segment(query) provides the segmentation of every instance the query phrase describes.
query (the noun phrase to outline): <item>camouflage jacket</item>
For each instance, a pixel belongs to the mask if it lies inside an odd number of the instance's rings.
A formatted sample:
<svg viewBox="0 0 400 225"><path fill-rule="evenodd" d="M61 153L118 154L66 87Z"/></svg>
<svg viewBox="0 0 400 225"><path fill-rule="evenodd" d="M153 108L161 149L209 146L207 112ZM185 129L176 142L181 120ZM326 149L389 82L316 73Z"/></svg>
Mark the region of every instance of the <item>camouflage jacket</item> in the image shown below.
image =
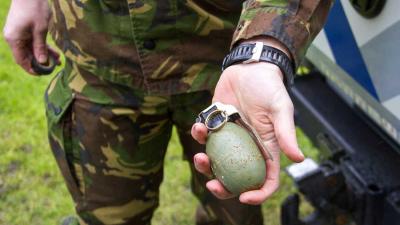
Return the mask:
<svg viewBox="0 0 400 225"><path fill-rule="evenodd" d="M244 39L262 35L272 36L286 45L298 65L310 43L323 26L333 0L168 0L53 0L52 8L53 14L51 32L57 44L69 59L82 69L86 70L107 81L139 89L151 94L171 94L209 89L213 89L220 75L220 65L225 54L229 53L229 48Z"/></svg>

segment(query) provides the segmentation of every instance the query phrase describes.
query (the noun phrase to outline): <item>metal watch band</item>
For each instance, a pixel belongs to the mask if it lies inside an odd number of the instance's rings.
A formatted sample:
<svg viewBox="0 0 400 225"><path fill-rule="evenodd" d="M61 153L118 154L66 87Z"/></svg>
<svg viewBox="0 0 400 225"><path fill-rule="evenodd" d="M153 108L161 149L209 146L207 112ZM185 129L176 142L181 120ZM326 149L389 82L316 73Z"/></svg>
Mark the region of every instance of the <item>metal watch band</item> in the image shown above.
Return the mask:
<svg viewBox="0 0 400 225"><path fill-rule="evenodd" d="M262 42L257 42L253 44L242 44L234 48L224 59L222 65L222 70L224 70L228 67L234 64L240 63L263 62L267 62L272 63L278 66L284 74L287 84L292 85L294 77L294 67L292 62L286 54L280 50L269 46L264 45Z"/></svg>

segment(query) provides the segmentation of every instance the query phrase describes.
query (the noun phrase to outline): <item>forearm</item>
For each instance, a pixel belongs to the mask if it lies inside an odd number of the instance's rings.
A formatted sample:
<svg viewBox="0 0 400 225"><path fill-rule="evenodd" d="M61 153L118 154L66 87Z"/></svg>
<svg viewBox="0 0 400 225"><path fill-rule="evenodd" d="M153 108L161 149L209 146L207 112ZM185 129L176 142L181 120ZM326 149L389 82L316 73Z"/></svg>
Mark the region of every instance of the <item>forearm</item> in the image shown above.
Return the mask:
<svg viewBox="0 0 400 225"><path fill-rule="evenodd" d="M282 1L261 0L255 1L247 0L244 4L242 13L232 41L232 47L244 41L250 41L261 40L266 44L279 49L286 53L294 60L295 66L297 66L303 57L309 45L322 28L324 24L333 0L310 0L290 1L280 0Z"/></svg>

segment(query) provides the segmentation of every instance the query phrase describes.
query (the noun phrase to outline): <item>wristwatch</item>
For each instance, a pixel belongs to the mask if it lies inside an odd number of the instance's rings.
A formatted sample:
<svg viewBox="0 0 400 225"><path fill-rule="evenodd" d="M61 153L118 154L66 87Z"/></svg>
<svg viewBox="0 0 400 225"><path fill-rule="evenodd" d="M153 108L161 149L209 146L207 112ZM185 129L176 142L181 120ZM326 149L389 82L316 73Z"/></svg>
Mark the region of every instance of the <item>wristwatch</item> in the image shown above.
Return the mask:
<svg viewBox="0 0 400 225"><path fill-rule="evenodd" d="M252 44L242 44L234 48L224 59L222 65L222 71L228 67L234 64L241 63L266 62L272 63L278 66L284 75L286 80L287 84L292 85L294 77L294 64L286 54L280 50L263 44L263 42L256 42Z"/></svg>

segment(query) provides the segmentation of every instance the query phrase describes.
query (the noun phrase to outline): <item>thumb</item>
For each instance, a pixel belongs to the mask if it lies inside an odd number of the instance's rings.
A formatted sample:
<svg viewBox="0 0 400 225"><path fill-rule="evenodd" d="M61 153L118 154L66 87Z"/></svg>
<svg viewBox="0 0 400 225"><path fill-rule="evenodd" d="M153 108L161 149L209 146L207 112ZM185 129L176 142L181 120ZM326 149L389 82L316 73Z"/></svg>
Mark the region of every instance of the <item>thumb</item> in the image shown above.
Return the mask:
<svg viewBox="0 0 400 225"><path fill-rule="evenodd" d="M291 103L289 106L283 107L279 111L274 112L273 117L273 123L276 137L280 147L287 157L291 160L296 162L300 162L304 160L304 156L298 146L294 121L293 105Z"/></svg>
<svg viewBox="0 0 400 225"><path fill-rule="evenodd" d="M47 29L37 28L35 28L33 32L33 40L32 44L34 57L35 57L36 61L40 63L41 64L46 64L48 60L48 50L46 42Z"/></svg>

